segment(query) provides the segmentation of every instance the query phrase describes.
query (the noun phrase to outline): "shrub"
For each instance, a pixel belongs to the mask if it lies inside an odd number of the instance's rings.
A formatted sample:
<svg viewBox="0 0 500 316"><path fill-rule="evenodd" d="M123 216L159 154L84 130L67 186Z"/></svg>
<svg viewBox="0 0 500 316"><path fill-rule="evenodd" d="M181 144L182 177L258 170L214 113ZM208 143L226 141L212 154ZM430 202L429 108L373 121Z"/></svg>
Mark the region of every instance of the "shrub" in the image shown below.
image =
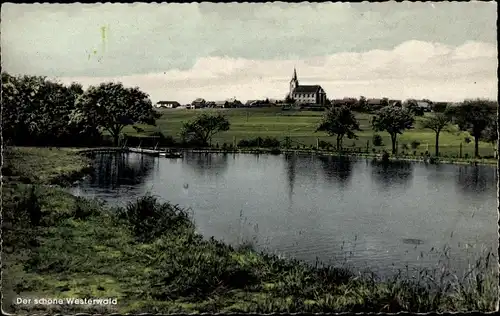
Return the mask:
<svg viewBox="0 0 500 316"><path fill-rule="evenodd" d="M120 220L124 220L131 228L138 240L144 242L153 240L166 233L173 233L184 230L190 230L194 229L194 225L189 217L188 213L183 209L169 203L161 203L154 197L148 194L138 199L134 202L129 202L125 208L119 208L117 211L117 216Z"/></svg>
<svg viewBox="0 0 500 316"><path fill-rule="evenodd" d="M95 215L99 214L99 210L103 205L96 200L90 200L80 197L76 197L75 204L75 208L73 213L74 218L79 219L85 219L94 215Z"/></svg>
<svg viewBox="0 0 500 316"><path fill-rule="evenodd" d="M472 141L470 137L465 137L464 140L467 144L471 143L471 141Z"/></svg>
<svg viewBox="0 0 500 316"><path fill-rule="evenodd" d="M30 185L28 189L23 193L15 209L17 213L21 213L18 215L21 217L26 217L32 226L37 226L41 224L42 216L41 200L36 189L34 185Z"/></svg>
<svg viewBox="0 0 500 316"><path fill-rule="evenodd" d="M374 134L372 140L373 145L376 146L383 146L383 142L382 137L378 134Z"/></svg>
<svg viewBox="0 0 500 316"><path fill-rule="evenodd" d="M270 154L277 155L281 154L281 150L278 148L273 148L270 150Z"/></svg>
<svg viewBox="0 0 500 316"><path fill-rule="evenodd" d="M421 143L418 141L415 140L411 142L411 148L413 149L417 149L420 145Z"/></svg>
<svg viewBox="0 0 500 316"><path fill-rule="evenodd" d="M414 156L417 156L417 151L414 150L413 153Z"/></svg>
<svg viewBox="0 0 500 316"><path fill-rule="evenodd" d="M469 158L469 154L467 153L465 153L464 158L467 159Z"/></svg>
<svg viewBox="0 0 500 316"><path fill-rule="evenodd" d="M271 137L267 137L261 142L261 146L267 148L279 147L280 146L280 142L278 139Z"/></svg>

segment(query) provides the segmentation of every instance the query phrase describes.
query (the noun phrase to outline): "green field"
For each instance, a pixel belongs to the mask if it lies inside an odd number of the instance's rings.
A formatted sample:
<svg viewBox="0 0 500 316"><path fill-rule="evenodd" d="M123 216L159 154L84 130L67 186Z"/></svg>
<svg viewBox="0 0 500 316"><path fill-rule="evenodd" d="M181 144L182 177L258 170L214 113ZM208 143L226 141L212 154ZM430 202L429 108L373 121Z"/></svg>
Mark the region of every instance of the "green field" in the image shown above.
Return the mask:
<svg viewBox="0 0 500 316"><path fill-rule="evenodd" d="M315 133L314 131L324 112L304 111L283 111L279 108L262 108L258 109L203 109L195 110L173 109L161 109L162 117L157 122L157 127L147 126L141 126L145 133L156 131L160 131L164 134L179 139L182 122L186 122L198 115L207 111L224 113L228 118L231 124L230 130L216 135L211 143L220 145L224 143L231 144L240 140L258 137L275 137L282 141L287 135L294 141L293 146L300 145L315 146L317 139L335 144L335 139L322 132ZM459 131L456 126L452 126L450 132L442 132L440 136L440 155L458 156L462 142L462 155L473 156L474 148L473 137L470 143L465 143L465 137L471 137L468 133ZM435 135L432 130L419 128L419 122L421 118L417 117L415 128L406 132L398 137L399 152L403 144L407 144L412 153L411 142L416 140L422 144L416 149L418 155L428 150L434 154L434 143ZM371 114L356 113L362 131L357 133L359 138L355 140L344 139L344 147L354 146L366 149L368 140L371 151L374 132L370 125ZM480 156L493 156L494 148L491 144L480 142ZM383 139L384 146L376 147L378 151L385 149L389 150L391 145L389 133L379 132ZM123 130L126 134L133 135L137 134L130 126Z"/></svg>

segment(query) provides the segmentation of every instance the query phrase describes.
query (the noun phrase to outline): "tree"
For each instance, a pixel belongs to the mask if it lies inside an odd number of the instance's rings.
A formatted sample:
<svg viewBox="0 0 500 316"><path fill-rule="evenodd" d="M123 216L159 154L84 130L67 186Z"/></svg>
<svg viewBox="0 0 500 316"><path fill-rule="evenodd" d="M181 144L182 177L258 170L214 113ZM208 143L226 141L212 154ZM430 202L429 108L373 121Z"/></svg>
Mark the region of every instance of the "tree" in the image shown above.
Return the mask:
<svg viewBox="0 0 500 316"><path fill-rule="evenodd" d="M3 100L2 122L4 140L19 145L70 145L81 144L83 140L95 143L93 136L101 137L93 124L82 125L76 124L71 120L75 109L75 102L83 92L81 85L74 83L68 86L56 82L50 81L43 77L33 76L12 76L6 73L2 73Z"/></svg>
<svg viewBox="0 0 500 316"><path fill-rule="evenodd" d="M357 102L356 107L359 111L363 111L367 109L367 102L366 97L362 96L360 96L359 100Z"/></svg>
<svg viewBox="0 0 500 316"><path fill-rule="evenodd" d="M419 107L417 101L413 99L409 99L404 102L403 107L407 109L414 115L418 116L422 116L424 113L424 112L423 108Z"/></svg>
<svg viewBox="0 0 500 316"><path fill-rule="evenodd" d="M346 136L350 139L358 139L354 132L357 131L361 131L359 124L354 115L352 111L346 106L339 107L332 107L327 110L322 119L315 132L322 131L327 132L331 136L336 136L337 144L337 149L342 148L342 141L344 136Z"/></svg>
<svg viewBox="0 0 500 316"><path fill-rule="evenodd" d="M293 104L295 103L295 99L291 97L288 95L285 97L285 103L289 104Z"/></svg>
<svg viewBox="0 0 500 316"><path fill-rule="evenodd" d="M389 99L385 97L381 100L381 106L384 107L388 106L389 104Z"/></svg>
<svg viewBox="0 0 500 316"><path fill-rule="evenodd" d="M119 135L125 126L140 123L151 125L155 125L155 120L161 115L155 112L148 94L141 91L138 87L130 88L126 88L120 83L110 83L103 83L98 86L93 86L89 87L78 101L77 106L80 113L94 122L100 127L109 132L113 138L115 145L118 145Z"/></svg>
<svg viewBox="0 0 500 316"><path fill-rule="evenodd" d="M412 129L414 121L414 117L408 110L396 107L386 106L376 112L372 120L372 125L375 131L385 131L389 133L391 137L392 145L392 153L395 154L397 153L397 148L396 143L398 134L402 134L406 129Z"/></svg>
<svg viewBox="0 0 500 316"><path fill-rule="evenodd" d="M498 139L498 118L494 117L493 116L488 126L483 132L481 136L481 140L485 141L492 144L495 148L495 158L497 153Z"/></svg>
<svg viewBox="0 0 500 316"><path fill-rule="evenodd" d="M439 138L440 132L448 126L450 122L450 117L447 115L443 113L435 113L435 115L427 117L425 117L421 124L422 128L427 128L433 130L435 133L435 157L439 156Z"/></svg>
<svg viewBox="0 0 500 316"><path fill-rule="evenodd" d="M203 113L195 118L191 121L183 124L181 132L181 137L186 141L199 143L203 145L211 144L212 137L217 133L223 131L228 131L230 127L230 124L226 117L221 114L213 114Z"/></svg>
<svg viewBox="0 0 500 316"><path fill-rule="evenodd" d="M459 106L454 109L454 114L455 120L460 130L469 132L474 137L475 145L475 152L474 150L475 157L479 157L479 141L484 131L491 123L491 121L495 113L495 108L498 108L497 102L483 99L476 99L474 100L464 100Z"/></svg>

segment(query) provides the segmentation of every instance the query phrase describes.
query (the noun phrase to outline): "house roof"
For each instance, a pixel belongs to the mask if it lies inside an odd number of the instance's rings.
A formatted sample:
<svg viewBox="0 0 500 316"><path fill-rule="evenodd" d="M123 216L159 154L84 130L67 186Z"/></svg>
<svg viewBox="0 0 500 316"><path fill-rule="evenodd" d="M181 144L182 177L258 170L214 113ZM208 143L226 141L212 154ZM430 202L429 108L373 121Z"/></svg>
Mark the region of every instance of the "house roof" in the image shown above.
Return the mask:
<svg viewBox="0 0 500 316"><path fill-rule="evenodd" d="M179 104L179 102L175 101L158 101L157 104Z"/></svg>
<svg viewBox="0 0 500 316"><path fill-rule="evenodd" d="M428 107L431 105L426 101L416 101L417 105L420 107Z"/></svg>
<svg viewBox="0 0 500 316"><path fill-rule="evenodd" d="M382 104L382 99L368 99L367 102L367 104L373 105L377 105Z"/></svg>
<svg viewBox="0 0 500 316"><path fill-rule="evenodd" d="M193 103L205 102L206 101L202 98L198 98L194 100Z"/></svg>
<svg viewBox="0 0 500 316"><path fill-rule="evenodd" d="M300 85L295 88L294 92L299 93L314 93L321 89L321 86L317 85Z"/></svg>
<svg viewBox="0 0 500 316"><path fill-rule="evenodd" d="M222 105L226 104L227 101L215 101L214 103L217 105Z"/></svg>

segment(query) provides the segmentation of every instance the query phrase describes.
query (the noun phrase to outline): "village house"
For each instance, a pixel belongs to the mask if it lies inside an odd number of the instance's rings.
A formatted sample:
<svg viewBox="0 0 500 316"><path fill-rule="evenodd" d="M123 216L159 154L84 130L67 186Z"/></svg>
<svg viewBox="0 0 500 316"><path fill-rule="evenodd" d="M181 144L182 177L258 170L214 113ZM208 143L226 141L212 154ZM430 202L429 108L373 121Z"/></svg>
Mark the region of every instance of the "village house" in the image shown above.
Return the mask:
<svg viewBox="0 0 500 316"><path fill-rule="evenodd" d="M204 108L206 104L206 101L202 98L197 98L192 102L190 107L191 109Z"/></svg>
<svg viewBox="0 0 500 316"><path fill-rule="evenodd" d="M156 104L156 108L176 108L180 106L180 103L176 101L158 101Z"/></svg>
<svg viewBox="0 0 500 316"><path fill-rule="evenodd" d="M423 101L416 101L418 107L422 109L426 112L430 112L431 110L432 104L430 102L421 100Z"/></svg>
<svg viewBox="0 0 500 316"><path fill-rule="evenodd" d="M378 109L383 107L384 105L383 99L377 98L371 98L366 100L367 108L372 109Z"/></svg>
<svg viewBox="0 0 500 316"><path fill-rule="evenodd" d="M245 104L245 107L255 107L259 106L260 101L258 100L247 100Z"/></svg>
<svg viewBox="0 0 500 316"><path fill-rule="evenodd" d="M323 88L319 85L299 85L296 69L294 69L294 73L293 77L290 82L289 97L295 100L296 104L305 104L324 105L326 101L326 93Z"/></svg>

